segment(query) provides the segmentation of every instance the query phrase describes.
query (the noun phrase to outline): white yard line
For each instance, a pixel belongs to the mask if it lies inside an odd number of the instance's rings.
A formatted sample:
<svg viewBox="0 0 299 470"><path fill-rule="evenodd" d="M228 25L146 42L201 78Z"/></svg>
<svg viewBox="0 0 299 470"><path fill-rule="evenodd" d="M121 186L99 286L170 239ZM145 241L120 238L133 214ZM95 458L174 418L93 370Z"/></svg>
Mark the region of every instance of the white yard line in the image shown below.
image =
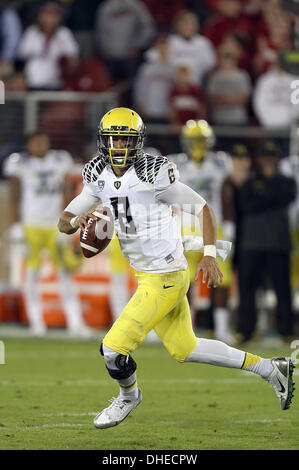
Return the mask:
<svg viewBox="0 0 299 470"><path fill-rule="evenodd" d="M73 413L61 412L59 413L44 413L39 415L39 416L44 417L59 417L57 416L64 417L74 417L91 416L95 416L99 413L97 412L78 413Z"/></svg>
<svg viewBox="0 0 299 470"><path fill-rule="evenodd" d="M257 419L239 420L232 420L229 422L234 423L242 423L246 424L255 423L265 423L284 422L290 422L290 420L288 419L281 419L277 418L279 419Z"/></svg>
<svg viewBox="0 0 299 470"><path fill-rule="evenodd" d="M48 423L46 424L30 426L22 426L16 425L16 428L14 429L24 429L28 430L39 429L49 428L68 427L82 427L91 426L90 423Z"/></svg>
<svg viewBox="0 0 299 470"><path fill-rule="evenodd" d="M75 380L39 381L30 381L26 382L12 381L0 381L0 386L5 386L26 387L30 386L34 387L57 386L83 387L90 386L99 386L108 385L113 382L109 382L109 377L104 380L94 380L90 379L74 381ZM155 379L141 379L140 383L154 383L177 384L181 384L185 383L192 384L221 384L225 385L236 384L240 384L244 383L249 384L254 382L260 378L257 376L249 376L242 378L213 379L199 378L191 378L183 379L185 378Z"/></svg>

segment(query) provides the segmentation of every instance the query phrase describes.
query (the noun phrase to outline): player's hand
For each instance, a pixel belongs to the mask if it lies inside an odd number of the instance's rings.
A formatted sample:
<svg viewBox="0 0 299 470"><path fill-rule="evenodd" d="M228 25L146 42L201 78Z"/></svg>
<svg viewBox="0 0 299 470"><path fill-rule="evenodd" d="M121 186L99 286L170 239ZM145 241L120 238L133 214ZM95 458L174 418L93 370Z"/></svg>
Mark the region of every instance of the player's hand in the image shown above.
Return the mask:
<svg viewBox="0 0 299 470"><path fill-rule="evenodd" d="M95 205L85 213L81 214L78 218L76 222L76 223L82 231L83 230L87 227L88 223L89 220L92 219L96 221L100 220L92 213L95 211L98 209L98 210L102 207L102 203L98 203Z"/></svg>
<svg viewBox="0 0 299 470"><path fill-rule="evenodd" d="M208 256L204 256L198 265L196 273L195 280L197 280L201 271L203 272L202 281L204 283L208 282L207 287L216 287L221 284L223 279L223 275L220 269L218 262L215 257Z"/></svg>

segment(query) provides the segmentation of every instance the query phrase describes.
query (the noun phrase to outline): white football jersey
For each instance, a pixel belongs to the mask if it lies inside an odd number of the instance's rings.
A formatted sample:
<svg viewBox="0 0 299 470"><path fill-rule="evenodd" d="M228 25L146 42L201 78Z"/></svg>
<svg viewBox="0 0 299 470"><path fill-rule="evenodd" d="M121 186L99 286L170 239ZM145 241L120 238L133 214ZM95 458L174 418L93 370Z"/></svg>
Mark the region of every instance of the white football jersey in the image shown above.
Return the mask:
<svg viewBox="0 0 299 470"><path fill-rule="evenodd" d="M279 168L282 174L286 176L291 177L295 179L297 184L297 196L295 200L290 204L289 209L290 220L291 226L298 229L299 227L299 155L294 155L280 159Z"/></svg>
<svg viewBox="0 0 299 470"><path fill-rule="evenodd" d="M116 176L110 165L105 165L100 156L95 158L85 165L83 172L83 177L85 185L83 191L87 194L102 201L103 205L111 208L115 216L115 228L123 255L127 258L134 269L141 272L169 272L187 269L187 263L184 254L179 221L173 214L170 206L157 200L155 196L158 191L168 188L179 176L176 166L165 157L143 154L134 165L129 168L124 175L120 177ZM65 210L72 211L72 202Z"/></svg>
<svg viewBox="0 0 299 470"><path fill-rule="evenodd" d="M224 152L218 152L208 152L200 164L196 163L183 153L169 156L169 158L175 162L180 173L180 180L202 196L210 207L214 210L218 225L220 225L222 221L222 214L221 191L223 182L226 176L232 172L232 164L231 157ZM189 214L183 212L182 217L182 223L184 226L193 225L198 225L198 220Z"/></svg>
<svg viewBox="0 0 299 470"><path fill-rule="evenodd" d="M4 167L4 173L6 177L14 176L20 179L21 187L21 222L25 225L43 227L51 227L56 226L64 204L64 182L66 174L69 173L73 165L73 160L68 152L60 150L50 150L43 158L31 157L24 153L18 154L12 154L7 160Z"/></svg>

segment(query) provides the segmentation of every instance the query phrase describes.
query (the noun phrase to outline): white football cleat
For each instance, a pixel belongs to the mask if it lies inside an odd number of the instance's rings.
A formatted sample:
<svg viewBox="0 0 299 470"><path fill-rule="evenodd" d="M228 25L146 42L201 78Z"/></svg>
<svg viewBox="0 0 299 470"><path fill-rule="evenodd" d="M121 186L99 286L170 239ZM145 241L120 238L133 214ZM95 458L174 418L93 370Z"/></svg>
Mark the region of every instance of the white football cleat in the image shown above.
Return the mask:
<svg viewBox="0 0 299 470"><path fill-rule="evenodd" d="M119 425L142 401L142 393L140 389L138 389L138 396L136 400L132 401L118 397L116 398L113 397L110 401L112 402L110 406L106 408L100 413L95 417L93 422L95 427L99 429L103 429Z"/></svg>
<svg viewBox="0 0 299 470"><path fill-rule="evenodd" d="M279 358L272 358L271 361L273 366L273 370L267 380L269 384L273 387L276 394L280 400L281 409L284 410L289 409L293 395L293 391L295 390L293 379L293 371L295 367L293 362L290 358L284 357Z"/></svg>

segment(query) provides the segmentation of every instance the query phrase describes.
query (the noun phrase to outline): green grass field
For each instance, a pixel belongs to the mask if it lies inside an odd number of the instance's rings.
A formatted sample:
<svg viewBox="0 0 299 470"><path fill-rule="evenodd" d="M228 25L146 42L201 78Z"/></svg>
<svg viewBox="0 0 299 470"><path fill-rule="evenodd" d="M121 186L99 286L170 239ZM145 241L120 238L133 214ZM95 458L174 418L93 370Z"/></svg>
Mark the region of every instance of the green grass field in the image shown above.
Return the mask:
<svg viewBox="0 0 299 470"><path fill-rule="evenodd" d="M278 450L299 449L299 407L296 395L289 410L281 412L279 402L272 388L258 377L246 372L204 365L176 363L161 345L144 344L133 354L137 364L138 381L143 393L143 403L121 425L107 430L96 430L92 423L94 415L107 405L108 399L118 394L118 388L107 373L96 341L82 342L50 340L5 339L6 364L0 366L1 397L0 408L0 449L49 449L142 450L231 449L257 449ZM256 350L251 346L250 351L269 357L276 355L290 355L292 350Z"/></svg>

